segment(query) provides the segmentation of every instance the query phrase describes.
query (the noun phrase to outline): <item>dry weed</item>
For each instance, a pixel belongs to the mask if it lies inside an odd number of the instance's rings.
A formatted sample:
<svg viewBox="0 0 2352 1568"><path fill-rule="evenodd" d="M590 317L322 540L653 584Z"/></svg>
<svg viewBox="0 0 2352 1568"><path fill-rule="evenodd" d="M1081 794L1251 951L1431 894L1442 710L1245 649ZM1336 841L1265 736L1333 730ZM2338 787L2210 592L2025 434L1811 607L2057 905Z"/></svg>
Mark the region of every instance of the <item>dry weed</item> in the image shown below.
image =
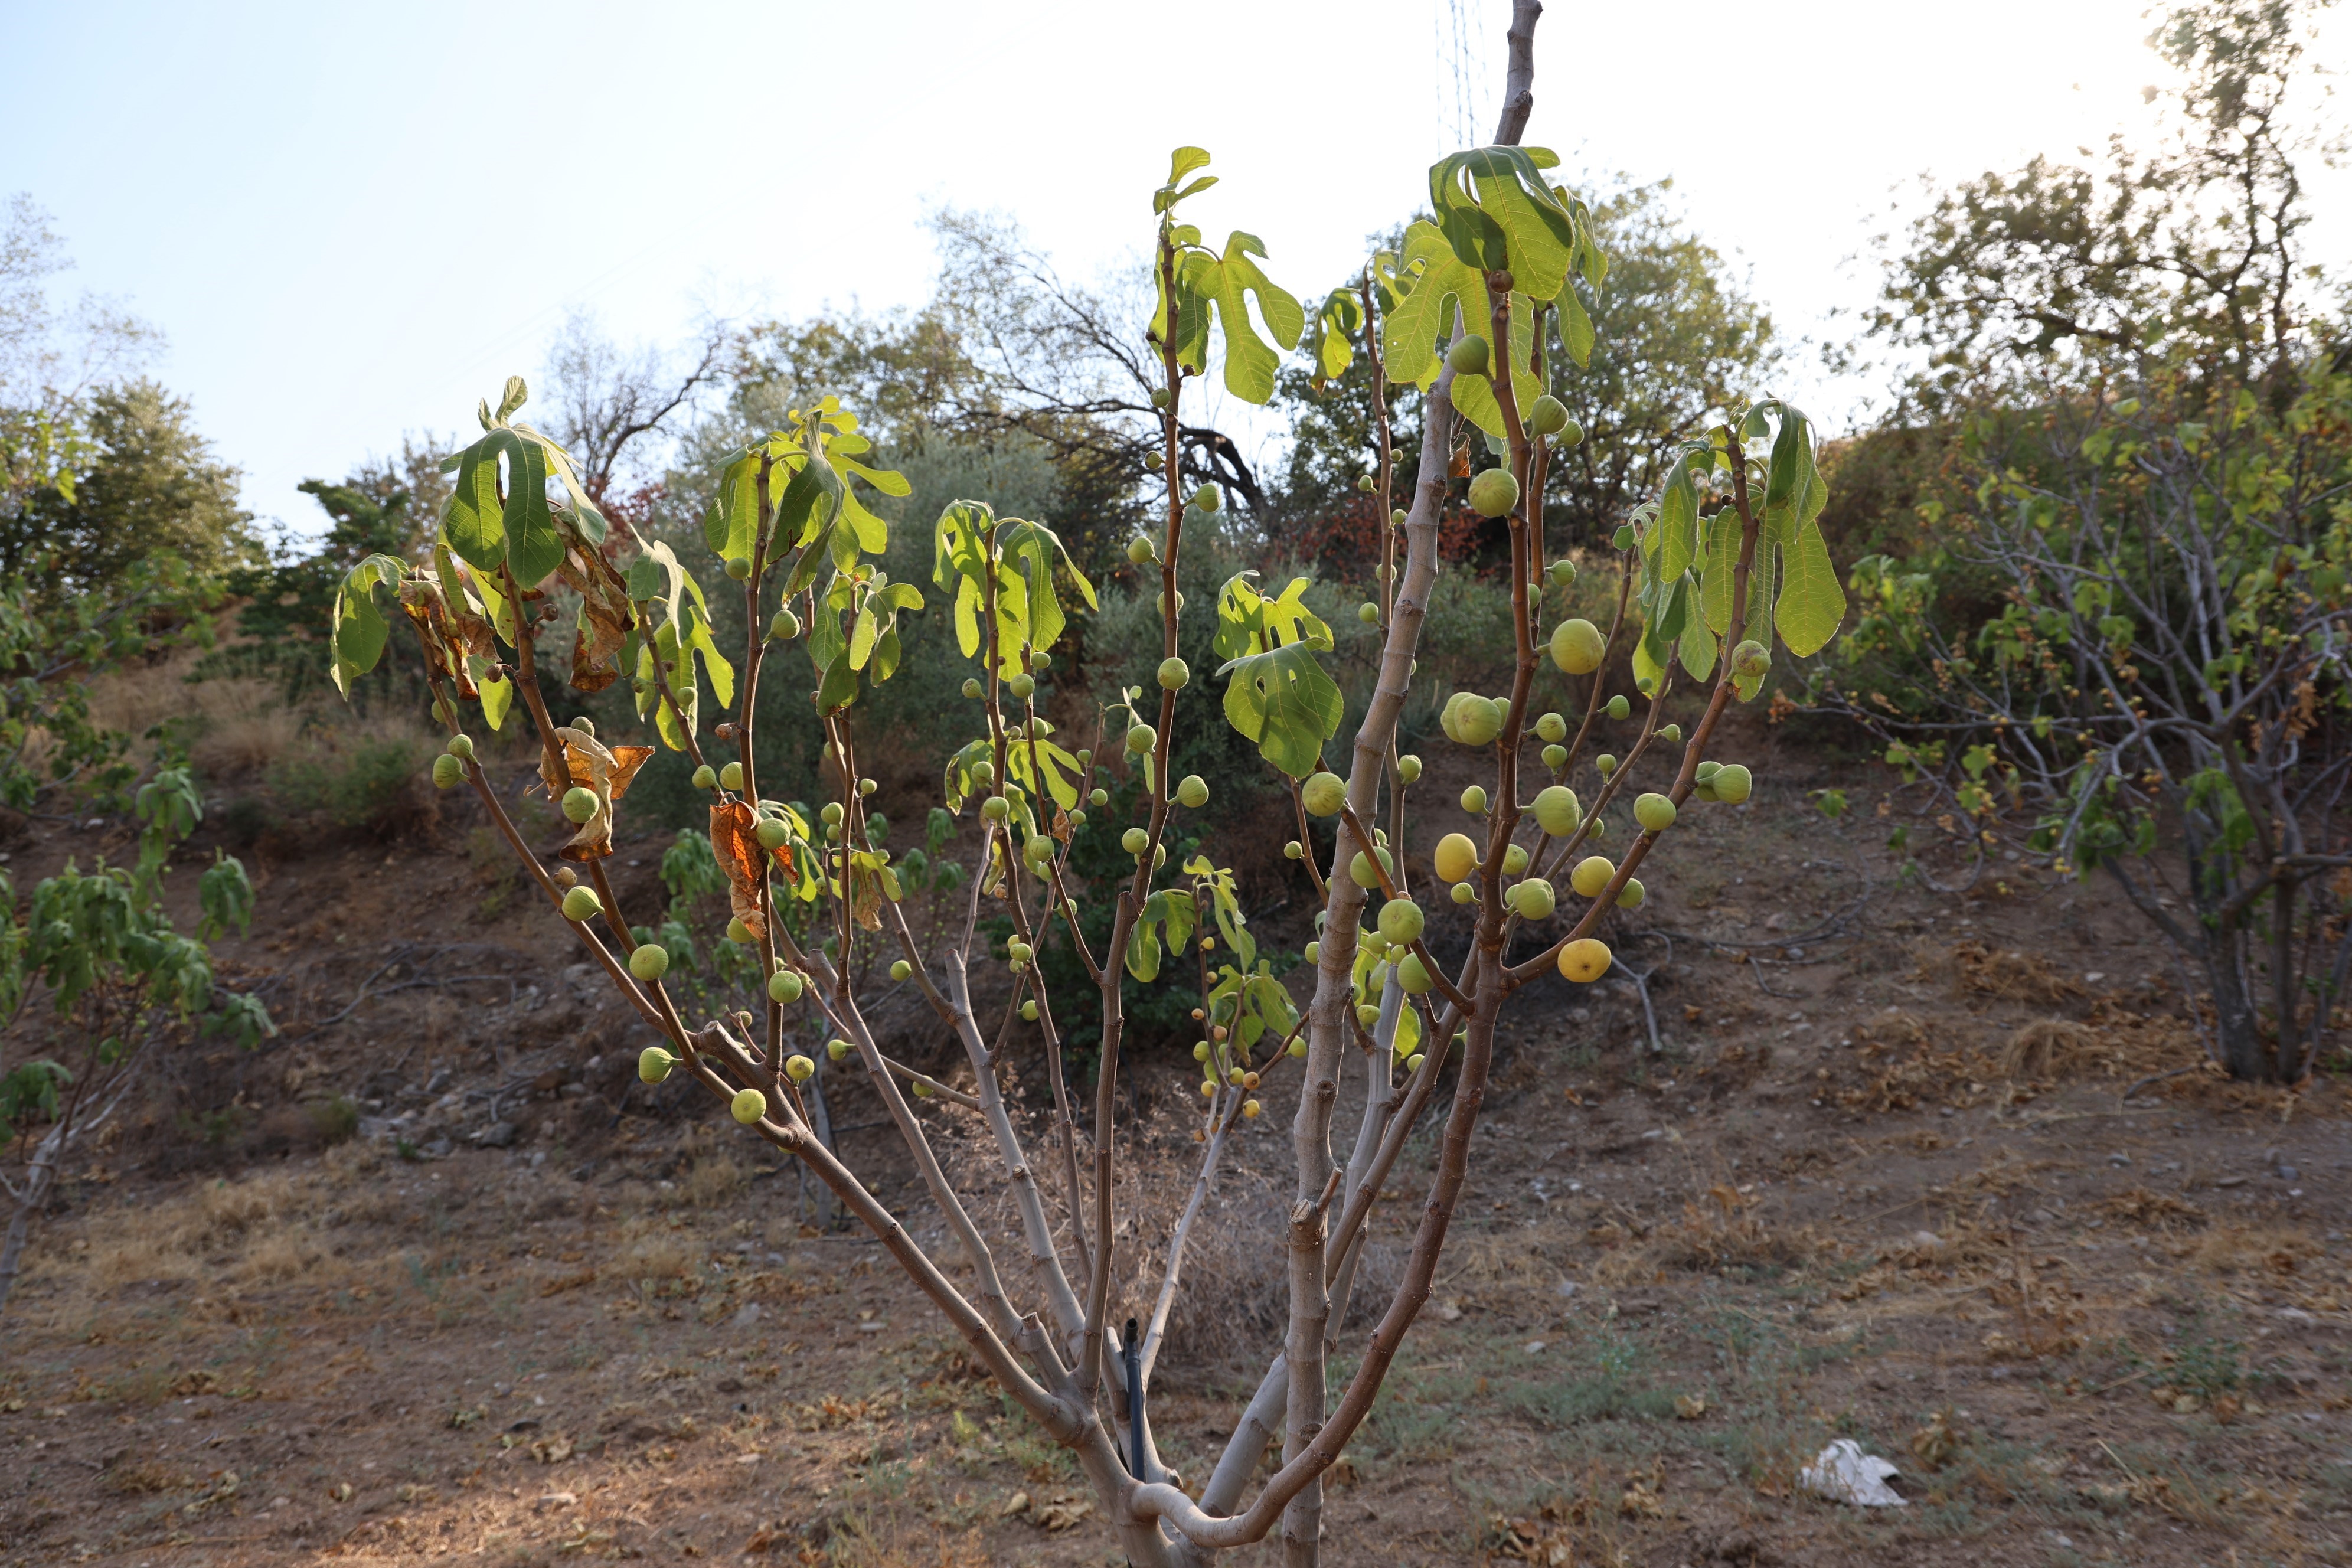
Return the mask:
<svg viewBox="0 0 2352 1568"><path fill-rule="evenodd" d="M1961 990L1992 995L2005 1000L2032 1002L2047 1005L2081 998L2085 993L2081 982L2053 968L2043 958L2014 950L1997 950L1979 942L1968 941L1955 944L1950 952L1957 984Z"/></svg>
<svg viewBox="0 0 2352 1568"><path fill-rule="evenodd" d="M2075 1075L2086 1056L2098 1046L2098 1033L2084 1024L2058 1017L2046 1017L2025 1024L2012 1033L2005 1044L2000 1058L2000 1072L2009 1081L2055 1080Z"/></svg>
<svg viewBox="0 0 2352 1568"><path fill-rule="evenodd" d="M2307 1261L2326 1256L2324 1246L2299 1227L2271 1225L2230 1225L2209 1229L2189 1254L2190 1260L2203 1269L2223 1276L2243 1273L2293 1276Z"/></svg>

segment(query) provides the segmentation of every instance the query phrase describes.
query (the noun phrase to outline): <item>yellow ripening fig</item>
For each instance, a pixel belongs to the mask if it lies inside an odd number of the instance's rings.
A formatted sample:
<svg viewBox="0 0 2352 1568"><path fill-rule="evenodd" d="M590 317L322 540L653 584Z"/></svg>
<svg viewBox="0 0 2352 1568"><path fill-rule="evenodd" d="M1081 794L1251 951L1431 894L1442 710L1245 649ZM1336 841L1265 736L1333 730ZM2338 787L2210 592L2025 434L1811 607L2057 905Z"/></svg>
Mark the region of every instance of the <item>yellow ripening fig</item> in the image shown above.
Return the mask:
<svg viewBox="0 0 2352 1568"><path fill-rule="evenodd" d="M1433 858L1435 873L1441 880L1450 883L1464 882L1476 872L1480 862L1475 846L1468 837L1460 833L1451 833L1444 836L1436 846Z"/></svg>
<svg viewBox="0 0 2352 1568"><path fill-rule="evenodd" d="M1549 652L1557 668L1570 675L1588 675L1600 668L1605 654L1605 640L1600 629L1591 621L1581 618L1570 618L1557 624L1549 640Z"/></svg>
<svg viewBox="0 0 2352 1568"><path fill-rule="evenodd" d="M1646 832L1661 833L1673 826L1677 816L1676 807L1669 796L1655 793L1644 793L1637 797L1634 806L1634 815L1637 822Z"/></svg>
<svg viewBox="0 0 2352 1568"><path fill-rule="evenodd" d="M785 1075L794 1084L805 1083L815 1072L815 1064L808 1056L794 1053L787 1058L784 1064Z"/></svg>
<svg viewBox="0 0 2352 1568"><path fill-rule="evenodd" d="M1612 960L1612 951L1606 943L1591 937L1567 943L1560 951L1558 964L1560 974L1572 982L1589 984L1598 980L1608 972Z"/></svg>
<svg viewBox="0 0 2352 1568"><path fill-rule="evenodd" d="M1616 868L1606 857L1596 855L1585 858L1578 863L1570 873L1570 887L1578 895L1590 899L1600 897L1615 875Z"/></svg>
<svg viewBox="0 0 2352 1568"><path fill-rule="evenodd" d="M767 1102L764 1095L760 1089L746 1088L737 1092L731 1100L730 1109L733 1119L742 1125L752 1125L763 1119L767 1110Z"/></svg>

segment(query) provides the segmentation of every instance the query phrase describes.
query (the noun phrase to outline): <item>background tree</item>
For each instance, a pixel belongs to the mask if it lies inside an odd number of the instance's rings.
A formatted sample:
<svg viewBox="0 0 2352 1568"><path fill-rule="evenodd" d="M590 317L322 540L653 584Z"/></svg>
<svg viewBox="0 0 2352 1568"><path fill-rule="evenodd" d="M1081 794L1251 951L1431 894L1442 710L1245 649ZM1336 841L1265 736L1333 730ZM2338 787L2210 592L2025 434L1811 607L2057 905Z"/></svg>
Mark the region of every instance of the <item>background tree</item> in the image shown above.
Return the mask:
<svg viewBox="0 0 2352 1568"><path fill-rule="evenodd" d="M217 986L207 944L233 929L242 934L251 922L252 891L240 862L223 857L201 874L196 935L180 933L161 904L169 858L203 815L194 783L184 768L166 767L139 791L135 808L142 826L138 860L129 868L99 864L86 874L73 864L37 886L23 904L0 873L0 1155L16 1169L0 1179L14 1206L0 1250L0 1305L5 1303L18 1275L31 1222L48 1201L66 1154L77 1141L99 1130L152 1072L158 1054L218 1036L248 1049L273 1028L258 999Z"/></svg>
<svg viewBox="0 0 2352 1568"><path fill-rule="evenodd" d="M2149 43L2187 78L2173 126L2157 153L2116 143L2103 174L2036 162L2014 176L1986 175L1937 198L1891 266L1876 330L1897 346L1933 345L1892 426L1871 437L1868 468L1907 522L1873 525L1899 552L1864 557L1853 579L1868 607L1838 667L1817 675L1815 697L1877 733L1891 762L1927 789L1977 865L2006 832L2050 865L2111 875L2179 958L2190 992L2203 994L2214 1058L2240 1079L2295 1081L2333 1025L2352 958L2342 939L2352 845L2336 805L2352 760L2347 731L2346 496L2352 495L2341 319L2318 314L2342 280L2307 263L2297 242L2308 221L2294 155L2316 142L2285 114L2312 7L2269 0L2240 8L2191 3L2166 13Z"/></svg>

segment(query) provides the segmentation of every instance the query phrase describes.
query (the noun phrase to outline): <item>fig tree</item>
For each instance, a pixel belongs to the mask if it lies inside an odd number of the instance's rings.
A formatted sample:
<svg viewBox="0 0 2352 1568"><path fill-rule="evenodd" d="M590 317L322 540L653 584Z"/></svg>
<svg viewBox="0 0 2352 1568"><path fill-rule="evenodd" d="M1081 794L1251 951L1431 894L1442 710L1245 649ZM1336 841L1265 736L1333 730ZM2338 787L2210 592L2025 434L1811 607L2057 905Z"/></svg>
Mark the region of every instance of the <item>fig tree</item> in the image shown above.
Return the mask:
<svg viewBox="0 0 2352 1568"><path fill-rule="evenodd" d="M558 867L552 874L552 879L558 887L569 889L578 884L579 879L577 872L569 865Z"/></svg>
<svg viewBox="0 0 2352 1568"><path fill-rule="evenodd" d="M1662 833L1674 825L1677 815L1675 804L1669 796L1655 793L1645 793L1638 796L1634 804L1634 818L1645 832Z"/></svg>
<svg viewBox="0 0 2352 1568"><path fill-rule="evenodd" d="M1391 525L1398 528L1402 528L1405 526L1409 519L1409 514L1404 509L1396 509L1391 510Z"/></svg>
<svg viewBox="0 0 2352 1568"><path fill-rule="evenodd" d="M1303 805L1309 815L1318 818L1338 815L1346 805L1346 784L1338 774L1326 771L1319 771L1310 775L1304 783L1302 793Z"/></svg>
<svg viewBox="0 0 2352 1568"><path fill-rule="evenodd" d="M1467 494L1469 507L1480 515L1491 519L1499 519L1507 515L1519 500L1519 485L1507 468L1496 468L1480 471L1471 481Z"/></svg>
<svg viewBox="0 0 2352 1568"><path fill-rule="evenodd" d="M1168 690L1179 690L1188 684L1190 677L1189 666L1181 658L1171 657L1162 660L1158 668L1158 682L1162 689Z"/></svg>
<svg viewBox="0 0 2352 1568"><path fill-rule="evenodd" d="M1254 1098L1244 1100L1241 1110L1244 1119L1255 1120L1262 1114L1261 1102Z"/></svg>
<svg viewBox="0 0 2352 1568"><path fill-rule="evenodd" d="M1423 762L1417 755L1407 753L1398 757L1397 767L1398 777L1402 784L1409 784L1417 782L1423 772Z"/></svg>
<svg viewBox="0 0 2352 1568"><path fill-rule="evenodd" d="M658 943L647 942L635 947L629 956L628 966L633 975L641 982L653 982L664 977L670 962L670 956L667 949Z"/></svg>
<svg viewBox="0 0 2352 1568"><path fill-rule="evenodd" d="M763 1119L767 1110L767 1102L764 1094L757 1089L747 1088L740 1090L732 1097L730 1108L733 1120L746 1126L756 1124Z"/></svg>
<svg viewBox="0 0 2352 1568"><path fill-rule="evenodd" d="M1506 903L1525 920L1535 921L1549 918L1556 907L1556 891L1549 880L1531 879L1514 884L1506 895Z"/></svg>
<svg viewBox="0 0 2352 1568"><path fill-rule="evenodd" d="M1605 857L1594 855L1579 861L1570 873L1570 887L1578 895L1589 899L1599 898L1614 876L1617 868Z"/></svg>
<svg viewBox="0 0 2352 1568"><path fill-rule="evenodd" d="M739 792L742 789L743 771L740 761L730 761L721 767L719 773L719 784L725 789L731 792Z"/></svg>
<svg viewBox="0 0 2352 1568"><path fill-rule="evenodd" d="M1180 804L1188 808L1198 809L1205 805L1209 797L1209 789L1205 780L1197 774L1189 774L1180 782L1176 794Z"/></svg>
<svg viewBox="0 0 2352 1568"><path fill-rule="evenodd" d="M1153 407L1159 409L1164 409L1171 405L1174 400L1173 395L1167 387L1157 387L1150 392L1150 401Z"/></svg>
<svg viewBox="0 0 2352 1568"><path fill-rule="evenodd" d="M1601 979L1610 969L1612 955L1607 944L1596 939L1587 937L1566 944L1560 951L1558 961L1559 973L1572 982L1589 984Z"/></svg>
<svg viewBox="0 0 2352 1568"><path fill-rule="evenodd" d="M815 1071L815 1063L805 1055L796 1053L788 1057L784 1064L785 1076L794 1084L806 1083Z"/></svg>
<svg viewBox="0 0 2352 1568"><path fill-rule="evenodd" d="M1571 675L1590 674L1600 668L1606 652L1606 643L1601 632L1592 622L1580 617L1563 620L1556 626L1549 640L1549 651L1556 667L1564 673Z"/></svg>
<svg viewBox="0 0 2352 1568"><path fill-rule="evenodd" d="M464 781L463 763L456 756L446 752L436 757L432 765L432 778L436 786L445 790L455 787Z"/></svg>
<svg viewBox="0 0 2352 1568"><path fill-rule="evenodd" d="M1718 800L1726 804L1738 805L1748 799L1752 792L1752 775L1748 768L1741 764L1730 763L1722 766L1710 779L1709 784Z"/></svg>
<svg viewBox="0 0 2352 1568"><path fill-rule="evenodd" d="M1547 437L1559 433L1570 421L1564 405L1555 396L1548 393L1538 396L1529 407L1527 419L1527 427L1532 434Z"/></svg>
<svg viewBox="0 0 2352 1568"><path fill-rule="evenodd" d="M1471 332L1457 339L1449 346L1446 356L1447 363L1458 375L1484 376L1488 375L1491 357L1489 344L1484 337Z"/></svg>
<svg viewBox="0 0 2352 1568"><path fill-rule="evenodd" d="M994 783L995 772L992 762L983 756L972 763L970 770L970 775L976 785L985 789ZM838 815L823 818L829 823L838 820Z"/></svg>
<svg viewBox="0 0 2352 1568"><path fill-rule="evenodd" d="M1573 834L1581 822L1580 802L1573 790L1562 785L1553 784L1538 792L1533 803L1533 813L1543 830L1551 837L1565 837Z"/></svg>
<svg viewBox="0 0 2352 1568"><path fill-rule="evenodd" d="M586 887L575 886L564 893L562 902L562 912L567 920L576 922L584 922L602 913L603 906L595 891Z"/></svg>
<svg viewBox="0 0 2352 1568"><path fill-rule="evenodd" d="M1433 857L1434 872L1441 880L1451 883L1464 883L1477 871L1479 858L1475 846L1468 837L1458 832L1446 834L1436 845Z"/></svg>
<svg viewBox="0 0 2352 1568"><path fill-rule="evenodd" d="M1378 920L1379 932L1391 943L1409 944L1420 937L1424 927L1425 915L1417 904L1407 899L1399 898L1388 900L1381 908Z"/></svg>
<svg viewBox="0 0 2352 1568"><path fill-rule="evenodd" d="M666 1080L677 1059L670 1052L660 1047L648 1047L641 1052L638 1064L638 1075L641 1080L648 1084L658 1084Z"/></svg>

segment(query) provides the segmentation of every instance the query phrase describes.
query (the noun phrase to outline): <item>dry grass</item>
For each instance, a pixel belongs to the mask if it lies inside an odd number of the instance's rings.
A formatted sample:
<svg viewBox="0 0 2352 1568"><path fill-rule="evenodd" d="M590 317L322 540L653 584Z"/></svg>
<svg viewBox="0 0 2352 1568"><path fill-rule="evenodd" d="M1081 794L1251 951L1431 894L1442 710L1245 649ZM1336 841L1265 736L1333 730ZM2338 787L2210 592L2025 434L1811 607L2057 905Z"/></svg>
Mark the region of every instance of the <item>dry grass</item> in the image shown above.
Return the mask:
<svg viewBox="0 0 2352 1568"><path fill-rule="evenodd" d="M1999 950L1973 941L1957 943L1950 952L1956 981L1962 991L2049 1005L2080 998L2085 994L2080 980L2056 970L2040 956L2014 950Z"/></svg>
<svg viewBox="0 0 2352 1568"><path fill-rule="evenodd" d="M2020 1026L2007 1039L2000 1056L2001 1075L2011 1081L2055 1080L2074 1076L2099 1044L2098 1033L2082 1023L2057 1017L2044 1017Z"/></svg>
<svg viewBox="0 0 2352 1568"><path fill-rule="evenodd" d="M2196 1266L2217 1275L2293 1275L2305 1261L2325 1256L2325 1247L2307 1232L2298 1227L2274 1225L2231 1225L2213 1227L2203 1235L2189 1257Z"/></svg>

